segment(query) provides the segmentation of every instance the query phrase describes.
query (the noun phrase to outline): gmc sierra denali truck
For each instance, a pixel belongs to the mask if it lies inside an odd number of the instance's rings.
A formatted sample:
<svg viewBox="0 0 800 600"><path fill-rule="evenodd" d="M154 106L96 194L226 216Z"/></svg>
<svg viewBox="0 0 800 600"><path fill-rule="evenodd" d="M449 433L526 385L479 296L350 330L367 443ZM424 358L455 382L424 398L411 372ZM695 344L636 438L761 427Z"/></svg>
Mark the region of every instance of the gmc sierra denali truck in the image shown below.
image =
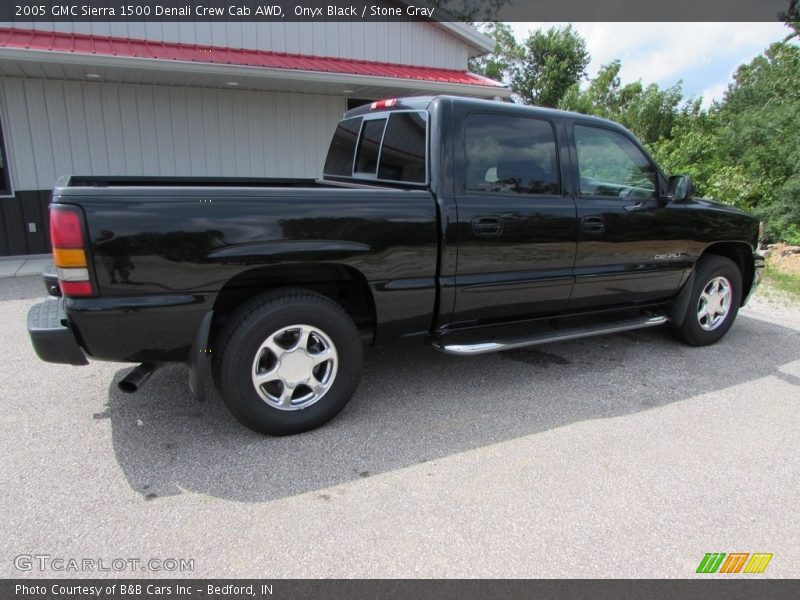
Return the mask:
<svg viewBox="0 0 800 600"><path fill-rule="evenodd" d="M667 177L628 130L612 122L573 113L454 97L418 97L378 101L347 112L336 127L320 180L73 177L59 181L50 206L51 239L57 276L44 276L50 295L30 310L27 327L37 355L44 361L83 366L90 359L141 363L118 384L125 391L135 391L156 367L169 363L188 363L190 393L203 398L208 369L227 406L244 425L266 434L291 434L318 427L339 413L356 390L365 346L416 335L443 352L470 356L547 342L667 324L686 343L700 347L722 339L760 280L765 262L758 254L759 223L750 214L694 196L688 176Z"/></svg>

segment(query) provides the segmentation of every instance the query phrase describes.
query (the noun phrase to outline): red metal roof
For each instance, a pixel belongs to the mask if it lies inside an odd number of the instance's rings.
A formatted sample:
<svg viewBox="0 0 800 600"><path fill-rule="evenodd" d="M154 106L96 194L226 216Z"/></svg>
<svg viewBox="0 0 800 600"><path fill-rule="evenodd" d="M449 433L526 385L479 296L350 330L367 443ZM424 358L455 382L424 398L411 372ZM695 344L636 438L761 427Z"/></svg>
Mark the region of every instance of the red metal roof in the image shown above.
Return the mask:
<svg viewBox="0 0 800 600"><path fill-rule="evenodd" d="M381 77L428 81L432 82L495 87L501 85L494 81L466 71L414 66L361 60L220 47L70 33L10 28L0 28L0 47L75 54L128 57L174 61L199 62L217 64Z"/></svg>

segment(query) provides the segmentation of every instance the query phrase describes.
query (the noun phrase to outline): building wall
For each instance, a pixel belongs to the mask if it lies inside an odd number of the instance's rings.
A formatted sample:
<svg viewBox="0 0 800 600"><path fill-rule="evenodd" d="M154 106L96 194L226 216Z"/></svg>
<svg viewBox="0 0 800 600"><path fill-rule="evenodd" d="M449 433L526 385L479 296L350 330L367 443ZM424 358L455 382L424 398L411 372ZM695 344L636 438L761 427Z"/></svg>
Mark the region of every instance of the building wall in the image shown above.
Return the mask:
<svg viewBox="0 0 800 600"><path fill-rule="evenodd" d="M319 175L332 131L345 109L345 98L338 96L184 88L156 86L6 78L0 80L0 108L13 187L16 191L48 189L59 176L70 174L109 175L285 177L315 177Z"/></svg>
<svg viewBox="0 0 800 600"><path fill-rule="evenodd" d="M319 177L332 130L345 109L345 98L338 96L221 90L9 78L0 78L0 111L14 196L0 199L0 255L47 252L46 223L49 191L60 176L72 174L83 175L270 177Z"/></svg>
<svg viewBox="0 0 800 600"><path fill-rule="evenodd" d="M466 45L439 27L423 22L292 22L269 23L239 22L216 23L202 22L129 22L64 23L0 22L0 26L133 38L161 41L347 58L453 69L467 69L469 49Z"/></svg>

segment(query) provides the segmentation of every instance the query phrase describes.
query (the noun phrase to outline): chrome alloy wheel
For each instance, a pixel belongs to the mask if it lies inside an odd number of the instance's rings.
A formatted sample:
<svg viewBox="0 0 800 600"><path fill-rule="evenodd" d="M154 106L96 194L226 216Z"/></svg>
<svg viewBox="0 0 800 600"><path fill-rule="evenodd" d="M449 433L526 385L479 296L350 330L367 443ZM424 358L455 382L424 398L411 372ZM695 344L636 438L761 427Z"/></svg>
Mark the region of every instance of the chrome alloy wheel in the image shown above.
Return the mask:
<svg viewBox="0 0 800 600"><path fill-rule="evenodd" d="M705 331L712 331L721 325L724 321L731 307L732 295L732 285L726 277L718 276L712 279L703 289L700 296L697 308L697 318L700 325Z"/></svg>
<svg viewBox="0 0 800 600"><path fill-rule="evenodd" d="M284 327L268 336L256 352L251 371L253 385L262 400L272 407L287 411L304 409L319 401L332 387L337 373L338 355L334 344L328 335L318 328L303 324Z"/></svg>

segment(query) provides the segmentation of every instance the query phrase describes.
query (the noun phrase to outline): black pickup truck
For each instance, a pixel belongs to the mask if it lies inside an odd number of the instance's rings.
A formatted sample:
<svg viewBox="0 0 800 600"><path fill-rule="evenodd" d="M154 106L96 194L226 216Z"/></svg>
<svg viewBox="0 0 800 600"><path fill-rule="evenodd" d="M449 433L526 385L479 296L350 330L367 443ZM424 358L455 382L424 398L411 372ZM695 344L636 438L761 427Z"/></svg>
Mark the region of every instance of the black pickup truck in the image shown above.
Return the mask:
<svg viewBox="0 0 800 600"><path fill-rule="evenodd" d="M91 359L142 363L120 382L121 390L134 392L157 366L174 362L189 364L189 390L202 399L208 369L228 408L248 427L270 434L290 434L318 427L340 412L357 388L364 346L416 335L447 354L475 355L547 342L666 324L686 343L700 347L722 339L760 280L765 262L757 253L760 223L747 213L694 196L688 176L667 177L626 129L609 121L566 112L454 97L416 97L378 101L347 112L336 128L320 180L73 177L62 180L54 190L50 213L55 276L44 276L50 295L28 313L28 330L38 356L45 361L83 366Z"/></svg>

